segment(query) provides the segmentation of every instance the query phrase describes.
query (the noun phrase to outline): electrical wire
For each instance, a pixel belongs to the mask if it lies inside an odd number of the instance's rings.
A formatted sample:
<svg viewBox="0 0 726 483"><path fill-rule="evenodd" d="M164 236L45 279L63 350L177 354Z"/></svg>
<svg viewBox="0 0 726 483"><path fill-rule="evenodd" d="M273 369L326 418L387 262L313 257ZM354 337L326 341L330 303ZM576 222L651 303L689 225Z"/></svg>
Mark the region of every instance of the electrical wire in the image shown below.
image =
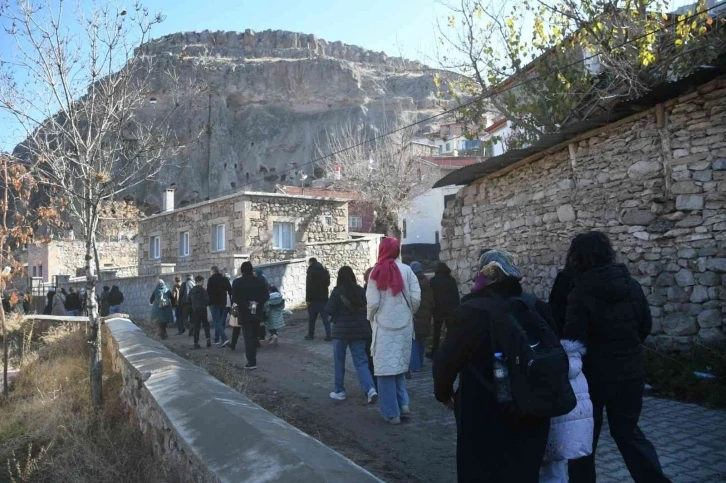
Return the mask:
<svg viewBox="0 0 726 483"><path fill-rule="evenodd" d="M414 122L379 135L329 154L315 158L309 161L275 173L276 174L285 174L313 164L333 156L338 155L396 133L430 121L439 117L448 115L476 103L480 102L543 78L558 73L557 71L550 71L522 81L516 84L501 88L492 88L490 94L480 95L468 101L453 108L445 110L440 113ZM662 32L674 27L680 23L687 22L712 10L724 6L720 4L716 4L711 7L705 9L658 29L647 32L639 36L622 43L615 47L616 49L640 40L657 33ZM236 192L241 192L245 187L265 181L265 175L255 180L249 180L240 186L217 193L211 200ZM561 67L567 68L582 64L591 59L598 57L598 54L593 54Z"/></svg>

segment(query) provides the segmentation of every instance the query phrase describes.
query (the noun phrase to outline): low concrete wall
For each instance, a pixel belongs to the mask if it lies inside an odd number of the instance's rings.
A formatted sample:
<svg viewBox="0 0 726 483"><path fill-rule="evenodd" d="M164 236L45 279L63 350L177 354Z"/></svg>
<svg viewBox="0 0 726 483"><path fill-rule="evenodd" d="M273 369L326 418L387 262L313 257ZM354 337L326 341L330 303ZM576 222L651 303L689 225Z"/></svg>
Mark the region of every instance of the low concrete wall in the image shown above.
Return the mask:
<svg viewBox="0 0 726 483"><path fill-rule="evenodd" d="M160 343L149 338L131 320L116 318L107 320L105 334L113 370L122 374L123 382L121 397L130 407L136 422L152 445L156 456L168 463L180 481L197 483L226 482L377 482L381 481L343 456L261 408L242 395L222 383L197 366L171 352Z"/></svg>

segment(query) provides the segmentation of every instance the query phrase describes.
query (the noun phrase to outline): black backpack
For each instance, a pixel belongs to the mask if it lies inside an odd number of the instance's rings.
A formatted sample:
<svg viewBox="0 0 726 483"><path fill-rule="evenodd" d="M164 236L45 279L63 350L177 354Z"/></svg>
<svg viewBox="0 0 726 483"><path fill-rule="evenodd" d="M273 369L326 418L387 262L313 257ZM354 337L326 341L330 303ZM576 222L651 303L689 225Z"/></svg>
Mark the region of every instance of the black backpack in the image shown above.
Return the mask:
<svg viewBox="0 0 726 483"><path fill-rule="evenodd" d="M463 304L488 312L490 316L490 337L492 345L492 353L501 352L506 358L513 402L505 404L504 411L523 416L554 417L567 414L575 408L577 401L569 380L569 359L552 327L535 309L536 297L530 294L524 294L519 297L504 299L481 298L468 301ZM485 387L496 395L496 389L490 381L472 367L477 378Z"/></svg>

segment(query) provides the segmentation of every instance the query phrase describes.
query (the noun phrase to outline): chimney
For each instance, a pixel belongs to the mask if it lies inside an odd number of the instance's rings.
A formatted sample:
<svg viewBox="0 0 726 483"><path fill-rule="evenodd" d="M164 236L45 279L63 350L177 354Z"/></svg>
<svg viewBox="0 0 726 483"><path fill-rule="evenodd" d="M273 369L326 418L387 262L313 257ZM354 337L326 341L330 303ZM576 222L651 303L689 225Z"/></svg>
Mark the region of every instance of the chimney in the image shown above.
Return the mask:
<svg viewBox="0 0 726 483"><path fill-rule="evenodd" d="M175 188L169 187L164 190L162 204L162 212L170 212L174 210L174 196Z"/></svg>

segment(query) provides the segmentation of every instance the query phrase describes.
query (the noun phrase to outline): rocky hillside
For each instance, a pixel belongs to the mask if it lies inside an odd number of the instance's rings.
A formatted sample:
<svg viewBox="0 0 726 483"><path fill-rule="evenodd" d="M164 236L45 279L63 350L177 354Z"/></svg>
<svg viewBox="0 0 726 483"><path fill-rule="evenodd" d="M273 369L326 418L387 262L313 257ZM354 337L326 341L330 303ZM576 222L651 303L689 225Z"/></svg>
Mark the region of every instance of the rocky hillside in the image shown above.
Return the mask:
<svg viewBox="0 0 726 483"><path fill-rule="evenodd" d="M181 141L190 145L163 172L159 181L142 186L134 196L153 210L160 206L160 193L163 186L176 182L178 204L184 204L242 189L260 191L273 189L275 183L297 182L295 166L307 163L315 156L315 142L342 123L375 124L394 113L420 119L441 112L435 100L434 71L419 64L336 42L327 42L312 35L280 31L254 32L249 30L242 32L197 32L173 34L153 41L142 47L144 54L157 57L156 70L174 70L184 82L196 77L208 87L202 95L176 91L165 81L157 80L152 98L143 115L153 115L179 94L188 104L174 120L172 127ZM314 169L308 164L305 169L312 180Z"/></svg>

